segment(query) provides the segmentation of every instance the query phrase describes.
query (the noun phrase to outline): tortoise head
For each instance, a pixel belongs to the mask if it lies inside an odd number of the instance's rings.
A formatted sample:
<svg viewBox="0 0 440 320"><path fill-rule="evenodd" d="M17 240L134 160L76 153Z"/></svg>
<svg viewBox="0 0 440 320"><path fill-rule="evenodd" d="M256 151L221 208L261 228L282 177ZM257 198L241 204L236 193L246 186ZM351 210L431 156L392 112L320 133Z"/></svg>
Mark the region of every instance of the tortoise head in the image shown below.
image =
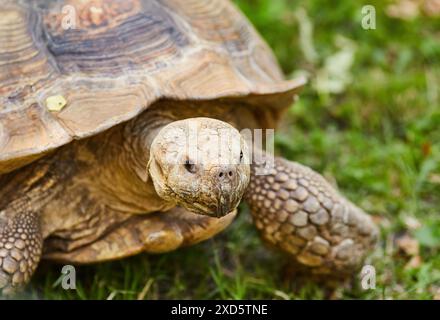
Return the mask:
<svg viewBox="0 0 440 320"><path fill-rule="evenodd" d="M195 213L216 217L221 217L236 209L249 182L250 174L249 156L246 143L238 131L230 125L218 120L207 118L192 118L173 122L162 128L154 139L151 146L148 169L158 195L166 201L173 202Z"/></svg>

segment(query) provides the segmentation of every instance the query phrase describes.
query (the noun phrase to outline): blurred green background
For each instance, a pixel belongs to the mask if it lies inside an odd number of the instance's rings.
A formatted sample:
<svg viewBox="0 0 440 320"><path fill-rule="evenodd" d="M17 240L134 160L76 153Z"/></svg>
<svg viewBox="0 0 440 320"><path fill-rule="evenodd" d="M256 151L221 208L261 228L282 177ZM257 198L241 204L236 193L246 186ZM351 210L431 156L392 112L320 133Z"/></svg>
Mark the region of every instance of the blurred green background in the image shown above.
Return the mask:
<svg viewBox="0 0 440 320"><path fill-rule="evenodd" d="M305 73L310 80L300 99L291 109L276 138L278 153L312 167L337 184L344 194L374 216L381 229L380 245L367 262L375 266L377 271L376 290L363 291L360 287L359 277L355 277L352 288L338 288L331 298L440 299L440 36L440 18L431 16L428 11L411 7L390 7L388 1L318 0L299 1L277 0L236 0L237 4L273 49L287 77ZM200 245L157 256L142 255L116 262L77 268L78 287L77 291L65 291L59 285L60 267L45 263L41 265L26 294L30 298L60 299L65 298L94 299L211 299L215 298L234 299L250 298L287 299L303 298L318 299L326 297L325 293L317 284L297 282L284 276L284 257L264 247L257 236L246 207L242 205L240 215L233 225L220 235ZM362 7L366 4L374 5L376 12L376 30L362 29Z"/></svg>

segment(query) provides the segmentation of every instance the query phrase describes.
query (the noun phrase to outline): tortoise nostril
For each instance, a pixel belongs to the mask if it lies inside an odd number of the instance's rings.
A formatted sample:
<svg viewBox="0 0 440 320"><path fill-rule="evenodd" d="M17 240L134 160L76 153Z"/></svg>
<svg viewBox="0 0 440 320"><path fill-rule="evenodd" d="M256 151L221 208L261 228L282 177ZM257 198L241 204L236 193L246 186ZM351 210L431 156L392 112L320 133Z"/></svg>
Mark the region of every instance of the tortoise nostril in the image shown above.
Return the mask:
<svg viewBox="0 0 440 320"><path fill-rule="evenodd" d="M219 168L217 172L217 176L219 179L219 180L224 182L231 181L234 177L236 173L235 168L231 168L230 166L224 166L220 168Z"/></svg>

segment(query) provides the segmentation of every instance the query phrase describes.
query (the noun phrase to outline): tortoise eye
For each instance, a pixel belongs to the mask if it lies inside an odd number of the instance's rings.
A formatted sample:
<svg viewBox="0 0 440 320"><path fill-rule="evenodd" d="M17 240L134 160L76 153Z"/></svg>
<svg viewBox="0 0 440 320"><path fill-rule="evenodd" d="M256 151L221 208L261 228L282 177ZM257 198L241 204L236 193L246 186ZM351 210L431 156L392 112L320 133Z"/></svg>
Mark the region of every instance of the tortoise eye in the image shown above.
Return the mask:
<svg viewBox="0 0 440 320"><path fill-rule="evenodd" d="M184 166L187 171L191 173L195 173L196 172L196 168L194 162L193 164L190 160L186 160Z"/></svg>
<svg viewBox="0 0 440 320"><path fill-rule="evenodd" d="M243 157L243 151L240 151L240 161L242 161Z"/></svg>

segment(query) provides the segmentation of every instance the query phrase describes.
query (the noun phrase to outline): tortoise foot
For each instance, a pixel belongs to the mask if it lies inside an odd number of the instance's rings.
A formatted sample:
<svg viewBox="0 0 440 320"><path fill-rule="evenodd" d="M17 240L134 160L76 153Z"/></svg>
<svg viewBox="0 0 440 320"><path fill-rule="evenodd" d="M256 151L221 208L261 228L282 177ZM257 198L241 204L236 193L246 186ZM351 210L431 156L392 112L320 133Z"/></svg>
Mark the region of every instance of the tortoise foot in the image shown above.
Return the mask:
<svg viewBox="0 0 440 320"><path fill-rule="evenodd" d="M4 295L10 295L14 293L25 284L29 281L39 262L41 256L42 244L42 240L39 223L37 215L31 212L18 213L12 218L5 218L0 215L0 293Z"/></svg>
<svg viewBox="0 0 440 320"><path fill-rule="evenodd" d="M262 165L253 165L250 184L245 197L250 207L256 226L259 230L263 239L271 245L290 255L297 269L308 273L318 278L341 278L352 275L359 266L376 241L378 230L369 216L338 193L323 177L312 170L300 164L279 158L272 160L268 157L263 157Z"/></svg>

